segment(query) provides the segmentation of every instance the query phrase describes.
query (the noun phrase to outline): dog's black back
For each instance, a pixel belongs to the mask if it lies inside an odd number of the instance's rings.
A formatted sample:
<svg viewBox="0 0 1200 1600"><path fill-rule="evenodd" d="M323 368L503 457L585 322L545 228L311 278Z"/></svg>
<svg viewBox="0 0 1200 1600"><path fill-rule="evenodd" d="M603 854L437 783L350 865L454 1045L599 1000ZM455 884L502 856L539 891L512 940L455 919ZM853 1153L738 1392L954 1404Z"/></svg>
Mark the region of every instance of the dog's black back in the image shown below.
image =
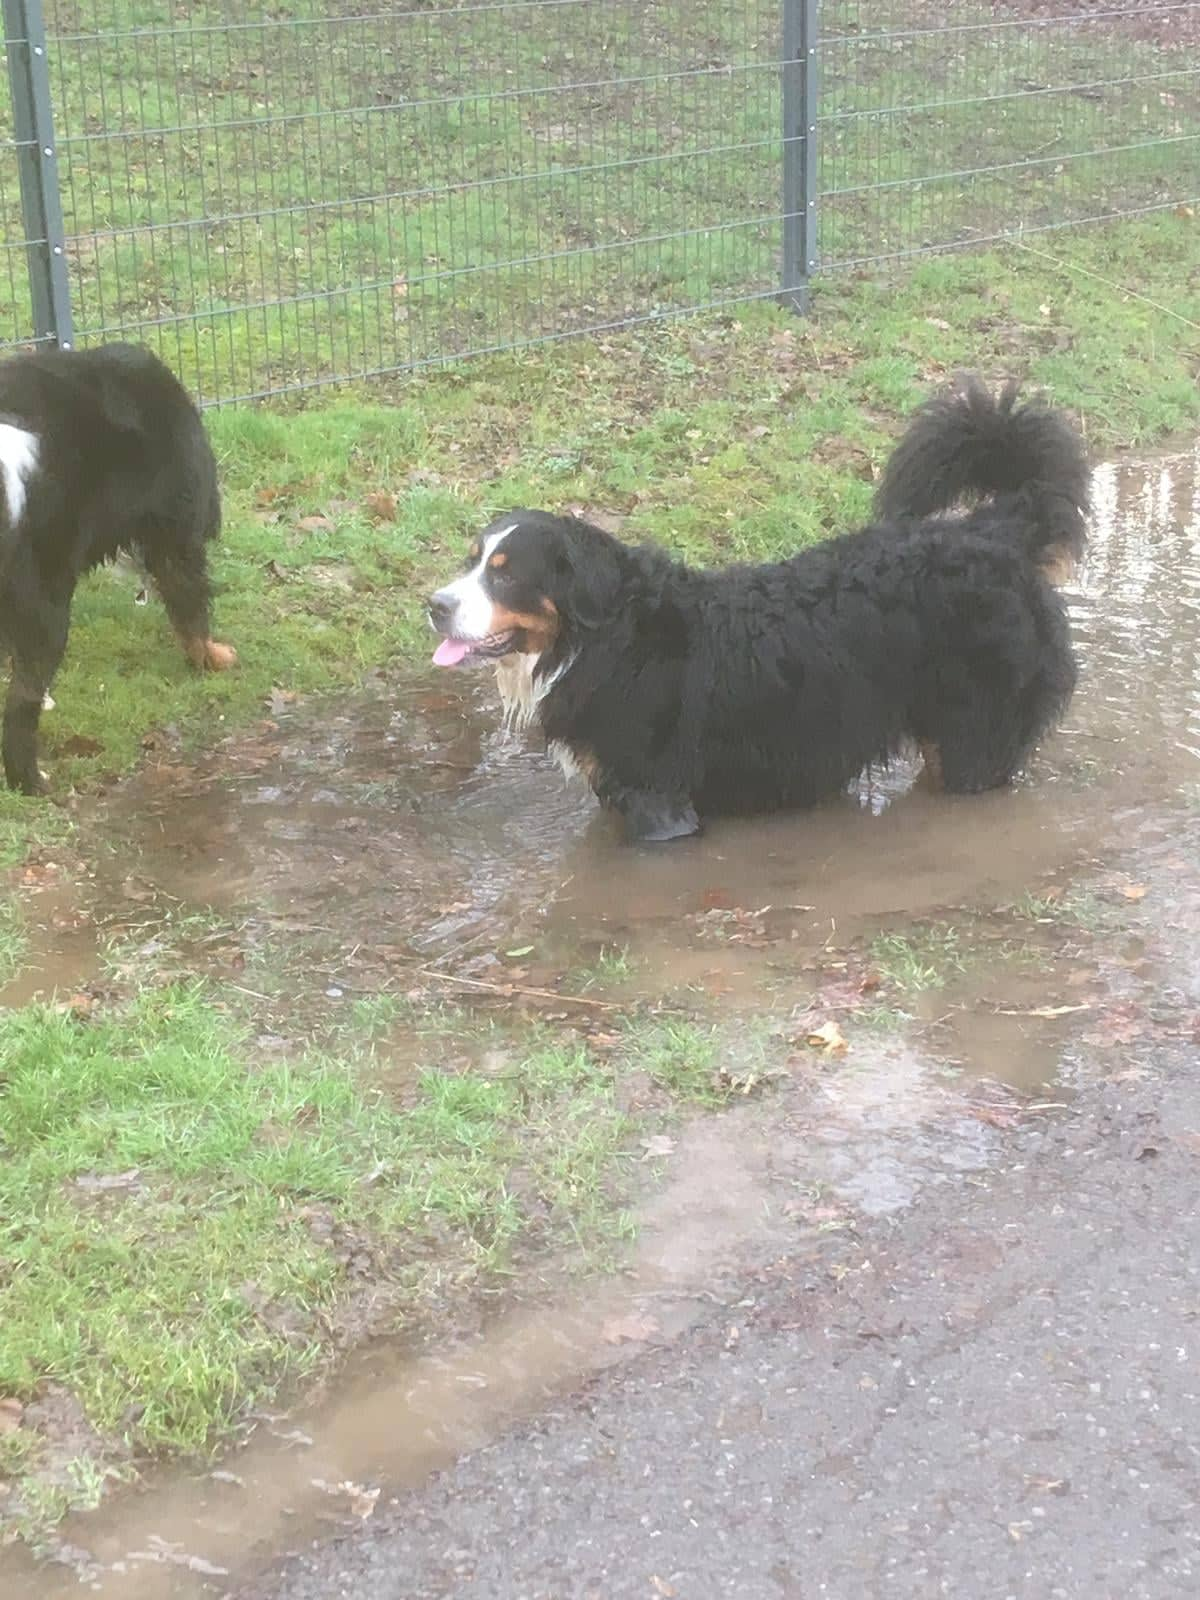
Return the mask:
<svg viewBox="0 0 1200 1600"><path fill-rule="evenodd" d="M135 555L155 581L189 659L198 666L230 665L233 653L209 639L209 592L205 544L220 531L220 501L215 460L198 412L181 384L158 358L140 347L118 344L81 352L47 351L0 363L0 636L14 663L4 720L3 753L6 781L29 793L43 787L37 766L36 734L41 706L65 649L73 590L82 573L124 551Z"/></svg>

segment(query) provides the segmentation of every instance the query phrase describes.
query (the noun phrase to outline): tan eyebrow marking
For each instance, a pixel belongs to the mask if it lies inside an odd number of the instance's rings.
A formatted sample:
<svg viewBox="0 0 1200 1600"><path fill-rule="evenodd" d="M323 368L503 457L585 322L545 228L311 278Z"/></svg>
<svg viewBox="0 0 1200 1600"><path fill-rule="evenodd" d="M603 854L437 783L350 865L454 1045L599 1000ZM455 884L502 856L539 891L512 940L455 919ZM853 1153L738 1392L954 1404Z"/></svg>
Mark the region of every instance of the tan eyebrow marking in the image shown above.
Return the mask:
<svg viewBox="0 0 1200 1600"><path fill-rule="evenodd" d="M499 552L490 557L489 566L493 568L499 568L504 566L509 558L505 552Z"/></svg>

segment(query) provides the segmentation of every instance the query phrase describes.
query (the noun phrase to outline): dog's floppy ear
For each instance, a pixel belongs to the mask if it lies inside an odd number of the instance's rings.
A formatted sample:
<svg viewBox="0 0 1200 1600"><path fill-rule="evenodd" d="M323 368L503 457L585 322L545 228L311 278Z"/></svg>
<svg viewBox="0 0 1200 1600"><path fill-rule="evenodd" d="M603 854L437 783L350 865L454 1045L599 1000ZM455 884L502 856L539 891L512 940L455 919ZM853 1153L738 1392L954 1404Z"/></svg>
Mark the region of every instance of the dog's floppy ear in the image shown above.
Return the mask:
<svg viewBox="0 0 1200 1600"><path fill-rule="evenodd" d="M614 537L599 529L577 522L569 525L560 555L558 579L554 599L566 623L585 630L599 627L612 616L620 601L625 564L625 549Z"/></svg>

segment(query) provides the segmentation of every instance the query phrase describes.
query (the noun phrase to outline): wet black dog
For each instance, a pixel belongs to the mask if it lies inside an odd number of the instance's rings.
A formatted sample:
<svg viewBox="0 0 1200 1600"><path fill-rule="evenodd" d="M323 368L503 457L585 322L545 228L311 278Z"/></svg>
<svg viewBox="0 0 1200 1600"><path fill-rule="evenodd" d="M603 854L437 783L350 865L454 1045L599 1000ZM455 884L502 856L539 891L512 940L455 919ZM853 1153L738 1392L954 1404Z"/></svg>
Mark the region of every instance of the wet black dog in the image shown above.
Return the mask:
<svg viewBox="0 0 1200 1600"><path fill-rule="evenodd" d="M633 549L582 521L522 510L494 521L471 552L466 572L430 601L430 619L443 638L434 659L442 665L494 660L503 699L517 721L536 721L564 763L583 771L602 803L622 813L634 837L658 841L696 832L702 816L808 805L839 792L862 771L916 744L933 776L952 792L976 792L1007 783L1071 698L1077 675L1062 604L1050 580L1051 564L1084 548L1090 477L1080 438L1062 416L1037 404L1017 405L1012 389L998 399L969 378L921 411L885 469L873 525L774 564L697 573L655 549Z"/></svg>
<svg viewBox="0 0 1200 1600"><path fill-rule="evenodd" d="M82 352L51 351L12 358L0 365L0 643L14 664L3 721L3 765L8 784L29 794L45 788L36 757L40 711L66 646L73 593L81 573L126 551L140 561L155 583L190 662L217 671L234 663L235 652L210 638L206 543L219 533L221 517L215 460L197 410L181 385L156 356L136 346L116 344Z"/></svg>

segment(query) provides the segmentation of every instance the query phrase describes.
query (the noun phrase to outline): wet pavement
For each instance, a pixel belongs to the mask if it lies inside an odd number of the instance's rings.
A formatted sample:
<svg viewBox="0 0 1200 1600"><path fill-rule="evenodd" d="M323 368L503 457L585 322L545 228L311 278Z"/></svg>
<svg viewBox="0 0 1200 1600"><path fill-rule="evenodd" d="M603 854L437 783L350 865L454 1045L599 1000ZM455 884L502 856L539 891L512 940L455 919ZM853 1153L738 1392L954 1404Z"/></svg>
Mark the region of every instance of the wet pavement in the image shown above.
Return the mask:
<svg viewBox="0 0 1200 1600"><path fill-rule="evenodd" d="M1155 1060L1152 1085L1099 1087L1077 1119L1039 1124L1009 1138L1003 1168L930 1196L898 1225L868 1225L816 1252L793 1252L763 1273L747 1273L698 1327L595 1382L377 1513L369 1527L295 1557L263 1580L235 1588L236 1600L431 1600L472 1595L494 1600L718 1600L868 1600L936 1596L1085 1600L1119 1594L1142 1600L1195 1594L1200 1577L1197 1322L1200 1294L1200 1227L1193 1202L1200 1165L1200 1093L1193 1052Z"/></svg>
<svg viewBox="0 0 1200 1600"><path fill-rule="evenodd" d="M1091 558L1069 597L1085 673L1067 722L1014 791L965 800L934 795L904 765L811 815L715 825L702 839L660 850L630 850L550 761L499 733L487 684L467 678L320 707L277 707L264 727L193 766L153 764L102 803L113 855L98 864L93 903L126 902L130 922L163 906L235 919L250 946L300 940L319 967L325 1005L358 988L522 1000L556 1018L604 951L620 951L620 1002L677 999L719 1016L844 1017L849 1054L684 1132L647 1204L628 1273L586 1294L499 1301L476 1336L413 1351L385 1344L358 1356L319 1402L285 1419L263 1419L224 1477L176 1472L67 1533L90 1553L87 1581L118 1596L494 1596L1011 1594L1194 1593L1194 1540L1180 1508L1197 1487L1190 1326L1199 1312L1191 1199L1200 1147L1200 1088L1191 1084L1200 961L1200 455L1100 469ZM970 958L950 981L903 999L914 1026L875 1033L837 1009L868 969L875 936L925 925L956 928ZM76 985L90 944L55 888L45 890L40 982ZM41 1600L75 1591L76 1579L9 1563L16 1592ZM255 1569L325 1533L335 1543L253 1583Z"/></svg>

